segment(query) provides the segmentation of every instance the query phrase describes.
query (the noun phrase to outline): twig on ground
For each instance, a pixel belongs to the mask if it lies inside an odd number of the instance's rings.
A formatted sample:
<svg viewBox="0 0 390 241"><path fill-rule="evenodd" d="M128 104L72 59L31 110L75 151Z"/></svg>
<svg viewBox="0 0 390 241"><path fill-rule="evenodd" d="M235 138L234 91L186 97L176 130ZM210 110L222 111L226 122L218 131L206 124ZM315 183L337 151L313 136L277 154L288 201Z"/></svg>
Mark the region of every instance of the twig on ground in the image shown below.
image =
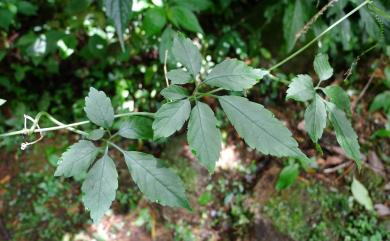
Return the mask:
<svg viewBox="0 0 390 241"><path fill-rule="evenodd" d="M351 161L347 161L347 162L342 163L334 167L330 168L323 169L325 170L323 171L326 175L327 174L333 173L341 169L343 169L349 166L349 164L350 166L352 162Z"/></svg>

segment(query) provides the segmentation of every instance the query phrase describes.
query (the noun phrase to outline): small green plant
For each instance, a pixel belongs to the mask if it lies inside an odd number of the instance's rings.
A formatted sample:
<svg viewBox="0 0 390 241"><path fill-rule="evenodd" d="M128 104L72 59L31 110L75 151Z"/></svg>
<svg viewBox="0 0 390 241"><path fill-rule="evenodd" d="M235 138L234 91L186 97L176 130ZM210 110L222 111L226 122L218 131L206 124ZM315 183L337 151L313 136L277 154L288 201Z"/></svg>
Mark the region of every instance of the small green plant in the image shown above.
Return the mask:
<svg viewBox="0 0 390 241"><path fill-rule="evenodd" d="M45 112L39 113L35 118L25 115L25 128L19 131L0 135L4 137L23 134L29 136L34 133L39 133L40 139L21 144L22 150L42 139L45 132L61 129L67 129L82 135L83 139L74 144L63 154L54 176L74 177L84 172L88 173L82 185L83 203L89 211L94 222L98 222L109 208L115 197L118 184L118 175L115 163L110 154L112 150L118 151L122 156L135 183L148 200L164 205L191 209L182 181L176 174L164 165L163 161L149 154L125 150L116 143L117 137L133 140L141 139L158 140L168 138L183 127L188 120L187 140L192 151L202 165L212 173L221 150L221 134L213 111L209 105L201 100L205 97L217 99L223 111L238 133L248 145L264 154L280 157L289 157L300 161L305 168L311 160L299 148L289 129L261 104L253 102L241 95L258 83L265 76L271 76L270 72L296 56L353 13L371 1L365 1L336 23L325 30L313 40L279 63L266 70L253 68L238 59L228 59L218 64L208 73L201 73L202 57L198 48L190 39L176 33L170 36L164 55L165 64L168 56L185 67L167 71L165 66L167 87L160 92L166 99L156 113L138 112L115 114L110 98L103 92L91 87L85 102L84 111L89 120L70 124L64 124ZM360 153L356 135L345 115L345 93L336 86L325 88L320 87L321 82L329 78L333 72L325 55L318 55L314 62L314 67L321 80L315 88L309 75L299 75L293 80L288 89L287 97L299 101L311 101L305 113L306 127L311 138L316 144L326 124L326 113L336 132L337 140L348 155L360 166ZM121 23L127 19L119 17L116 8L121 7L122 0L107 0L106 5L108 14L115 20L118 33L121 33ZM43 115L58 126L44 128L39 128L39 120ZM96 127L87 133L75 127L93 123ZM117 130L114 123L117 118L128 118ZM322 90L331 100L326 101L315 91ZM228 92L223 95L216 95L221 91ZM28 120L32 122L31 127L27 127ZM191 95L188 89L193 90Z"/></svg>

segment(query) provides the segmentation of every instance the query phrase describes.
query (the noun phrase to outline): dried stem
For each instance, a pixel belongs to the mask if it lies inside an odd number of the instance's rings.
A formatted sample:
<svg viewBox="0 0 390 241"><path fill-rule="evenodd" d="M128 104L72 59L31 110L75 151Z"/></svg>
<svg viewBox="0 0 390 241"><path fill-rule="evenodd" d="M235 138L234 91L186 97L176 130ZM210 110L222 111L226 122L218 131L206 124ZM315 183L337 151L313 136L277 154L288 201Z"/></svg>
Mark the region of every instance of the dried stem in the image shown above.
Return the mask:
<svg viewBox="0 0 390 241"><path fill-rule="evenodd" d="M324 14L325 11L329 8L333 6L333 4L337 2L339 0L332 0L328 2L324 7L320 9L320 11L311 18L300 31L297 32L295 36L295 40L298 40L302 35L306 33L317 20L320 16Z"/></svg>

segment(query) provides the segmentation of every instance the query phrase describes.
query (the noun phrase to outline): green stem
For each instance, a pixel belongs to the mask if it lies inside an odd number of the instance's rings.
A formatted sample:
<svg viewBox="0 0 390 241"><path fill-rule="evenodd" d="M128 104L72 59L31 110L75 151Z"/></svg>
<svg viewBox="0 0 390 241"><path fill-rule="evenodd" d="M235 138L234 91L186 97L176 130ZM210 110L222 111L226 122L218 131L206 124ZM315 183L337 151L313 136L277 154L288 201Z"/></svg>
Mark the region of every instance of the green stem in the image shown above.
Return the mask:
<svg viewBox="0 0 390 241"><path fill-rule="evenodd" d="M33 122L33 124L29 130L28 130L27 134L32 134L38 125L39 121L42 116L46 116L49 120L60 127L62 127L69 130L84 136L88 135L89 134L83 131L79 130L78 130L59 121L53 117L53 116L46 112L39 112Z"/></svg>
<svg viewBox="0 0 390 241"><path fill-rule="evenodd" d="M361 8L365 6L367 4L371 2L371 0L366 0L358 6L356 7L347 14L334 23L317 36L312 40L304 46L293 53L283 60L269 68L268 71L271 71L281 66L298 55L309 47L331 30L350 16Z"/></svg>
<svg viewBox="0 0 390 241"><path fill-rule="evenodd" d="M123 149L118 146L112 142L110 141L106 141L107 144L112 146L122 153L123 153Z"/></svg>
<svg viewBox="0 0 390 241"><path fill-rule="evenodd" d="M46 128L34 129L30 128L27 132L28 133L40 133L58 130L63 129L68 129L83 135L88 134L88 133L72 128L73 127L84 125L91 123L89 120L74 123L68 124L64 124L60 122L48 114L43 112L40 112L36 117L34 121L34 123L32 127L37 126L38 122L41 117L42 116L47 114L52 122L58 125L59 126L50 127ZM132 113L128 113L118 114L113 117L118 118L129 116L145 116L153 118L154 117L154 113L142 112L130 112ZM26 134L26 130L22 130L16 131L3 134L0 135L0 138L11 136L18 135Z"/></svg>

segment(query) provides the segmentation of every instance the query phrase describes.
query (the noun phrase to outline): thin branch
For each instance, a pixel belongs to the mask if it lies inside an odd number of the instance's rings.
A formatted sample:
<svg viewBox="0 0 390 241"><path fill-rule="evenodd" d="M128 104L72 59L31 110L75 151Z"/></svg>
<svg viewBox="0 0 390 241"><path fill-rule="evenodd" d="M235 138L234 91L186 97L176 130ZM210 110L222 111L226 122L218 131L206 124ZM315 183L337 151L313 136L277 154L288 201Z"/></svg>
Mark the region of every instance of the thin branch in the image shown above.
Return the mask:
<svg viewBox="0 0 390 241"><path fill-rule="evenodd" d="M85 120L87 121L83 121L69 124L65 124L57 126L52 127L44 128L33 129L32 133L40 133L57 130L63 129L67 129L71 127L74 127L84 125L91 123L89 120ZM154 113L142 112L130 112L132 113L128 113L118 114L113 117L118 118L129 116L145 116L153 118L154 117ZM26 132L25 128L21 130L15 131L3 134L0 135L0 138L17 135L22 135L26 133Z"/></svg>
<svg viewBox="0 0 390 241"><path fill-rule="evenodd" d="M341 169L343 169L347 167L353 163L350 161L346 162L345 162L341 164L331 168L324 169L324 171L322 171L326 174L329 174L337 171Z"/></svg>

